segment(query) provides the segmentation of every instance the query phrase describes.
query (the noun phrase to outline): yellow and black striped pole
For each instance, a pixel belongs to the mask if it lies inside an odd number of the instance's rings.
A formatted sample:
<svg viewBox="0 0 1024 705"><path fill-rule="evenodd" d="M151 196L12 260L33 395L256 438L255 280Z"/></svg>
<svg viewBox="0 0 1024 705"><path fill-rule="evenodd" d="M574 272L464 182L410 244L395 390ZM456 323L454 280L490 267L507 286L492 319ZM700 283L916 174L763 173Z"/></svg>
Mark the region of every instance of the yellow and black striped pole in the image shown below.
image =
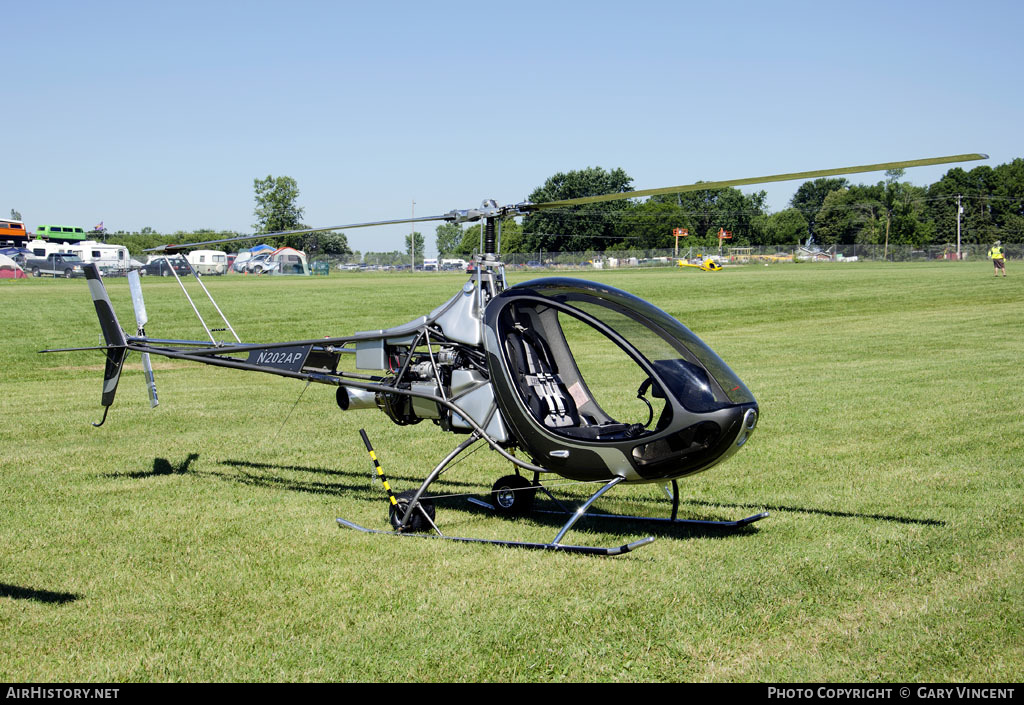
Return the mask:
<svg viewBox="0 0 1024 705"><path fill-rule="evenodd" d="M398 503L396 498L383 471L380 463L371 444L367 434L364 429L360 429L360 434L371 459L377 472L377 476L381 481L388 495L391 505L397 508Z"/></svg>

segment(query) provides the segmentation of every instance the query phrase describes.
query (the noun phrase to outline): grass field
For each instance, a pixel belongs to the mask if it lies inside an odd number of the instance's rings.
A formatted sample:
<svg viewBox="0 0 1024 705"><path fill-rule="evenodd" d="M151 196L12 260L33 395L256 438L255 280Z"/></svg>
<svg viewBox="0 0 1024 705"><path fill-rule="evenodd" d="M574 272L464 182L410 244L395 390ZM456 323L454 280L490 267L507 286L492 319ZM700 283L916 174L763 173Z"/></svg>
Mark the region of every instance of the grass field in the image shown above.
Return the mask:
<svg viewBox="0 0 1024 705"><path fill-rule="evenodd" d="M625 557L606 559L362 534L337 528L335 516L385 529L386 503L357 434L365 426L397 488L408 489L459 440L426 423L401 429L375 411L339 412L329 388L302 382L155 359L161 406L150 411L137 357L132 357L108 420L99 430L102 359L98 352L37 356L46 347L96 344L99 326L83 280L0 281L5 314L0 494L0 681L589 681L1019 681L1024 679L1024 568L1022 324L1024 276L1011 261L1005 281L980 263L750 266L710 274L693 271L603 271L588 275L637 294L678 317L721 354L758 397L763 415L753 440L726 464L682 482L681 516L729 520L767 509L772 516L747 530L729 533L654 528L655 543ZM281 340L342 334L403 323L445 301L463 282L461 275L353 275L318 279L207 278L208 285L244 340ZM455 498L439 502L438 521L452 535L548 542L559 527L551 518L504 521ZM202 338L202 331L173 281L144 281L152 336ZM435 487L446 494L484 493L510 466L484 449L460 464ZM667 515L670 506L657 486L616 488L599 505L610 513ZM570 536L573 542L613 546L652 533L649 526L586 520ZM126 282L107 282L123 324L132 319ZM571 485L561 493L582 500L589 488Z"/></svg>

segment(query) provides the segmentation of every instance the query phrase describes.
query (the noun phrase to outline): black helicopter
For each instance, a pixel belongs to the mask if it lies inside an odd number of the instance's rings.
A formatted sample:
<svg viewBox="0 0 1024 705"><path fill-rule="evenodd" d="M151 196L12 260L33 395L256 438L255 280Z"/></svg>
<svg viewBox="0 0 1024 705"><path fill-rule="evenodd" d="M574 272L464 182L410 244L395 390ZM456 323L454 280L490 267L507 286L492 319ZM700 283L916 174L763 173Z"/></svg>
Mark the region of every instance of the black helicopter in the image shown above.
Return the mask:
<svg viewBox="0 0 1024 705"><path fill-rule="evenodd" d="M961 155L668 187L549 202L500 206L490 199L473 210L455 210L439 215L276 233L272 236L426 221L483 222L481 247L471 279L447 302L408 324L340 337L245 345L214 301L227 329L211 329L200 316L210 341L159 339L145 335L147 317L137 272L128 278L138 328L133 336L118 321L96 266L86 264L86 276L106 345L42 351L103 350L106 358L102 396L103 424L114 399L124 360L130 351L141 353L152 406L158 404L150 354L336 386L341 410L378 409L399 426L430 420L442 430L466 437L432 469L416 490L394 495L364 431L361 435L388 494L391 531L365 528L339 517L339 525L361 531L603 555L620 555L652 542L653 537L610 548L564 544L563 537L584 515L605 516L588 512L597 499L619 484L670 483L671 516L621 518L726 527L741 527L766 517L767 512L730 522L678 519L678 479L710 468L731 456L748 441L758 422L758 401L726 363L683 324L645 300L604 284L564 277L536 279L508 287L499 254L501 220L549 209L654 195L983 159L986 154ZM488 501L470 500L503 516L530 512L538 490L555 499L540 481L546 473L599 486L576 510L562 509L570 516L550 544L446 536L438 529L428 489L454 459L480 440L511 463L516 471L495 482ZM647 408L647 420L615 418L588 385L577 351L595 341L615 351L639 382L635 397ZM157 247L163 252L269 236L263 235ZM353 354L360 373L340 370L341 357ZM229 330L235 342L217 341L214 331ZM193 272L200 286L213 302L198 272Z"/></svg>

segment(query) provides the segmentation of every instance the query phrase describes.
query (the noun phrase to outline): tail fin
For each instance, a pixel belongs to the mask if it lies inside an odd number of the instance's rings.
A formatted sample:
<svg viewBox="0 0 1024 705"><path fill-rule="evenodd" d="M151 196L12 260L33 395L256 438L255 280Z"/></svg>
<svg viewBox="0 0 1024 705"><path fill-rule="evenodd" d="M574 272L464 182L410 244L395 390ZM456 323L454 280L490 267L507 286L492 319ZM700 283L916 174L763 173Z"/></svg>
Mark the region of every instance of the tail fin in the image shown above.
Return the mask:
<svg viewBox="0 0 1024 705"><path fill-rule="evenodd" d="M97 426L102 425L106 418L107 411L114 400L124 360L127 354L127 343L124 332L117 319L96 265L91 263L84 266L85 274L107 348L101 404L105 407L103 419Z"/></svg>

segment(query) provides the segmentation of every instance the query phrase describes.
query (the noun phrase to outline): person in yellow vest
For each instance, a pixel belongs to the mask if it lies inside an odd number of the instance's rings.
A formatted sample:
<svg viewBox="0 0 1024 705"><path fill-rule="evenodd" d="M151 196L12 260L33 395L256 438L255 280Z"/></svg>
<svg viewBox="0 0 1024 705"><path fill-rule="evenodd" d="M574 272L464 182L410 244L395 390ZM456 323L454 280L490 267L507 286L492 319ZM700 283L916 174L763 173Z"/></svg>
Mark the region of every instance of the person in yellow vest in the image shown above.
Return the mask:
<svg viewBox="0 0 1024 705"><path fill-rule="evenodd" d="M989 259L992 259L994 267L994 274L998 277L1001 270L1003 276L1006 277L1005 262L1005 258L1001 242L997 240L988 252Z"/></svg>

